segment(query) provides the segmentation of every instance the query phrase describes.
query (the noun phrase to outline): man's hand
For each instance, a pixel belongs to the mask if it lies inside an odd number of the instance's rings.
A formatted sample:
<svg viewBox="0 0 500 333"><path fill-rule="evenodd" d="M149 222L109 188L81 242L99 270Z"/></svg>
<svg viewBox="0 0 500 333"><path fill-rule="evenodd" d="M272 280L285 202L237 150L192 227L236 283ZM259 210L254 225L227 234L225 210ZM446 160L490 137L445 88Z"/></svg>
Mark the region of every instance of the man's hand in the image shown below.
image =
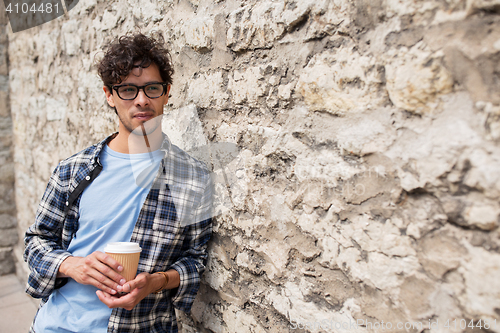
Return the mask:
<svg viewBox="0 0 500 333"><path fill-rule="evenodd" d="M62 263L59 268L58 277L70 277L80 284L92 285L105 292L111 295L115 295L117 292L122 290L122 286L126 281L119 273L124 269L117 261L107 254L97 251L96 251L86 257L67 257Z"/></svg>
<svg viewBox="0 0 500 333"><path fill-rule="evenodd" d="M166 289L173 289L179 287L180 283L180 274L174 269L170 269L167 273L169 277L167 284L165 286L165 277L161 274L151 274L143 272L137 275L136 278L124 284L122 290L127 293L120 297L112 296L111 294L101 290L95 291L99 299L110 308L124 308L127 310L131 310L143 299L149 294L158 290L163 286Z"/></svg>
<svg viewBox="0 0 500 333"><path fill-rule="evenodd" d="M131 310L143 299L148 295L159 288L163 283L164 277L158 275L146 273L140 273L135 279L127 282L123 287L123 291L128 292L128 293L120 297L112 296L110 293L99 290L96 293L99 299L110 308L124 308L127 310Z"/></svg>

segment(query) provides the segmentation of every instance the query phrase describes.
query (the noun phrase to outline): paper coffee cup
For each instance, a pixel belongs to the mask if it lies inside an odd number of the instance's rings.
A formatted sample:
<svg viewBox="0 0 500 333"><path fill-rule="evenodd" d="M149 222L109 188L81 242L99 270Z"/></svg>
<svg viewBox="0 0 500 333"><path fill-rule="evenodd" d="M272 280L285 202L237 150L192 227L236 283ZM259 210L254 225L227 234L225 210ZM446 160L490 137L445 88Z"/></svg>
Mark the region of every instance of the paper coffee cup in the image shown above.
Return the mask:
<svg viewBox="0 0 500 333"><path fill-rule="evenodd" d="M141 250L141 249L138 243L130 242L113 242L107 244L104 250L104 252L112 257L117 261L123 266L123 270L121 274L125 279L127 281L133 280L136 276Z"/></svg>

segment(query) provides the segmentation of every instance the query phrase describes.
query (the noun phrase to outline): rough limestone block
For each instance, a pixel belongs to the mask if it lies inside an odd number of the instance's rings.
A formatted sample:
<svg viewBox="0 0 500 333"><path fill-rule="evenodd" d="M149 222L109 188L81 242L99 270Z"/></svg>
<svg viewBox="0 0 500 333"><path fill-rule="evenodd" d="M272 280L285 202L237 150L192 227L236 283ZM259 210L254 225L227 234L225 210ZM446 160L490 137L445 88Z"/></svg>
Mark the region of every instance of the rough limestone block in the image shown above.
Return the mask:
<svg viewBox="0 0 500 333"><path fill-rule="evenodd" d="M15 272L15 264L13 256L12 251L11 249L0 249L0 276L10 274Z"/></svg>
<svg viewBox="0 0 500 333"><path fill-rule="evenodd" d="M164 3L150 0L146 1L138 0L129 0L128 2L131 9L136 19L143 20L146 25L150 22L157 22L162 20L162 10L164 10L163 4ZM123 16L130 12L125 10L122 6ZM135 25L131 24L131 28Z"/></svg>
<svg viewBox="0 0 500 333"><path fill-rule="evenodd" d="M227 102L229 96L225 90L224 78L221 71L206 73L201 74L190 80L189 84L190 88L187 93L187 102L193 103L199 107L207 108L213 105L217 107L223 107Z"/></svg>
<svg viewBox="0 0 500 333"><path fill-rule="evenodd" d="M6 12L3 10L1 10L0 13L0 23L1 29L4 29L6 27L1 25L7 25L8 21L8 17ZM3 4L1 7L3 9L5 8Z"/></svg>
<svg viewBox="0 0 500 333"><path fill-rule="evenodd" d="M6 45L2 44L0 44L0 75L8 75L7 56L7 49Z"/></svg>
<svg viewBox="0 0 500 333"><path fill-rule="evenodd" d="M482 61L482 55L476 55L478 59L472 58L461 49L453 46L449 46L444 49L445 58L445 62L449 71L453 73L453 78L467 89L475 100L492 102L497 105L500 104L500 98L496 92L499 86L494 75L495 69L498 63L494 60ZM476 45L470 45L472 47L483 47ZM496 34L500 37L499 33Z"/></svg>
<svg viewBox="0 0 500 333"><path fill-rule="evenodd" d="M198 16L193 19L186 22L183 30L185 33L186 43L194 49L199 52L207 52L213 48L212 42L214 38L214 20L209 17L198 17Z"/></svg>
<svg viewBox="0 0 500 333"><path fill-rule="evenodd" d="M386 147L390 147L397 137L396 131L387 125L390 119L387 119L388 109L378 109L331 121L329 125L333 132L339 147L346 153L362 156L383 151Z"/></svg>
<svg viewBox="0 0 500 333"><path fill-rule="evenodd" d="M63 38L64 51L65 51L67 55L72 56L78 53L81 47L81 31L79 31L79 22L76 20L69 20L63 24L61 30Z"/></svg>
<svg viewBox="0 0 500 333"><path fill-rule="evenodd" d="M4 247L11 246L17 244L18 238L17 230L15 229L5 229L1 231L0 236L0 247Z"/></svg>
<svg viewBox="0 0 500 333"><path fill-rule="evenodd" d="M240 332L246 330L250 330L256 333L265 333L266 331L256 320L252 315L246 313L240 308L231 304L227 310L223 312L223 319L227 327L226 329L231 332Z"/></svg>
<svg viewBox="0 0 500 333"><path fill-rule="evenodd" d="M11 161L10 163L1 165L0 168L0 182L5 183L10 183L13 187L14 183L14 179L15 169L14 171L15 165Z"/></svg>
<svg viewBox="0 0 500 333"><path fill-rule="evenodd" d="M248 6L243 7L229 14L229 28L227 32L227 46L236 52L247 49L266 48L270 47L275 40L280 38L285 31L285 24L279 21L279 17L283 9L283 2L278 2L265 1L263 2L258 2L254 7Z"/></svg>
<svg viewBox="0 0 500 333"><path fill-rule="evenodd" d="M471 206L466 208L463 215L467 225L473 226L483 230L493 230L499 225L500 215L500 208L498 204L492 203L488 204L488 203L477 202Z"/></svg>
<svg viewBox="0 0 500 333"><path fill-rule="evenodd" d="M366 172L357 174L346 182L343 193L346 202L355 204L359 204L367 200L385 192L388 192L396 186L395 181L389 178L374 172Z"/></svg>
<svg viewBox="0 0 500 333"><path fill-rule="evenodd" d="M417 113L432 112L432 103L436 101L436 97L440 95L450 93L453 87L453 80L448 71L440 63L441 54L432 54L425 51L425 44L419 43L407 52L399 54L388 62L386 66L387 89L391 100L396 106L405 110Z"/></svg>
<svg viewBox="0 0 500 333"><path fill-rule="evenodd" d="M498 12L500 9L500 1L498 0L467 0L467 7L470 13L479 10L483 10L494 11Z"/></svg>
<svg viewBox="0 0 500 333"><path fill-rule="evenodd" d="M228 85L228 90L232 92L233 99L236 104L257 104L259 97L264 97L267 86L263 78L260 67L251 67L234 72L234 75L230 79Z"/></svg>
<svg viewBox="0 0 500 333"><path fill-rule="evenodd" d="M12 119L11 119L8 114L6 117L0 117L0 136L2 141L7 142L8 139L12 139ZM9 146L4 146L2 147L6 148ZM10 137L10 138L7 137L11 136Z"/></svg>
<svg viewBox="0 0 500 333"><path fill-rule="evenodd" d="M386 14L389 17L397 16L412 15L418 16L419 13L424 13L427 11L431 11L436 9L439 5L435 1L429 0L420 1L416 2L411 0L389 0L385 2L384 1Z"/></svg>
<svg viewBox="0 0 500 333"><path fill-rule="evenodd" d="M217 259L210 256L207 263L206 269L208 274L204 275L204 281L213 289L217 291L221 291L226 283L231 280L231 275L230 271L223 266Z"/></svg>
<svg viewBox="0 0 500 333"><path fill-rule="evenodd" d="M325 111L335 115L343 115L352 111L357 111L381 105L383 101L375 88L381 81L380 73L377 69L377 65L373 58L362 56L354 49L349 47L339 49L335 54L326 52L315 55L301 72L298 82L295 88L303 97L310 110L315 111Z"/></svg>
<svg viewBox="0 0 500 333"><path fill-rule="evenodd" d="M497 278L500 273L500 254L487 251L482 248L468 245L467 248L469 256L463 259L462 266L457 270L463 277L465 281L464 287L465 287L464 293L459 296L461 304L467 312L474 316L492 319L498 317L494 310L500 308L500 280Z"/></svg>
<svg viewBox="0 0 500 333"><path fill-rule="evenodd" d="M418 242L418 256L423 268L435 278L440 279L449 271L457 268L460 266L462 258L468 253L467 249L462 246L457 239L451 236L446 232L434 232L427 235Z"/></svg>
<svg viewBox="0 0 500 333"><path fill-rule="evenodd" d="M432 313L430 301L431 296L434 294L437 288L433 280L424 276L418 277L413 275L406 278L402 285L400 286L399 299L405 304L413 318L422 318L427 316Z"/></svg>
<svg viewBox="0 0 500 333"><path fill-rule="evenodd" d="M307 300L314 296L309 292L314 286L303 278L295 283L288 281L278 288L271 289L266 295L266 301L270 303L274 309L284 316L290 319L292 323L304 325L306 323L322 322L324 320L331 322L347 323L356 321L351 314L352 309L359 309L355 300L351 300L344 303L339 311L331 311L325 307L321 307L313 302ZM288 326L293 329L293 326Z"/></svg>
<svg viewBox="0 0 500 333"><path fill-rule="evenodd" d="M17 224L17 221L15 217L11 215L7 214L0 214L0 229L4 229L15 228Z"/></svg>
<svg viewBox="0 0 500 333"><path fill-rule="evenodd" d="M354 247L340 251L337 261L339 267L344 267L350 270L348 274L355 280L362 281L371 286L385 290L389 290L399 286L402 282L401 276L408 276L416 273L420 266L417 258L413 256L401 257L390 257L377 252L369 252L366 259L362 261L362 253Z"/></svg>
<svg viewBox="0 0 500 333"><path fill-rule="evenodd" d="M500 149L492 147L486 147L486 150L480 147L478 147L465 152L460 158L460 162L465 163L464 165L470 165L470 170L463 176L463 183L472 188L478 189L484 192L485 195L492 199L498 198L500 194L500 156L499 158Z"/></svg>
<svg viewBox="0 0 500 333"><path fill-rule="evenodd" d="M188 151L192 150L198 147L202 147L206 145L207 141L204 134L202 125L198 116L196 105L188 105L188 106L175 110L170 111L164 114L162 118L162 129L168 136L172 143L185 150Z"/></svg>
<svg viewBox="0 0 500 333"><path fill-rule="evenodd" d="M439 183L439 177L452 170L463 148L467 146L480 147L481 141L478 131L480 121L474 114L471 101L467 95L457 94L444 99L443 111L430 122L422 122L422 126L414 127L410 126L411 130L403 132L385 154L392 159L403 161L404 169L399 169L399 176L402 180L401 185L407 191L420 187L424 187L428 184L434 184Z"/></svg>
<svg viewBox="0 0 500 333"><path fill-rule="evenodd" d="M8 91L9 79L7 75L0 75L0 91Z"/></svg>

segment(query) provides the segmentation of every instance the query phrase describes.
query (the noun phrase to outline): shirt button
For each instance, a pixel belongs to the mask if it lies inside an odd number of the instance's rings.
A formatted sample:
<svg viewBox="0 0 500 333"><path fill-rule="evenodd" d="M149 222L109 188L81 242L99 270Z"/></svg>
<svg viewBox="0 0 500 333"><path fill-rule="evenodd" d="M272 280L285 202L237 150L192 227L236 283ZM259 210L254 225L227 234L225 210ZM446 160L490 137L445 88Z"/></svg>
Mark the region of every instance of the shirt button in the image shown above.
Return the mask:
<svg viewBox="0 0 500 333"><path fill-rule="evenodd" d="M86 176L85 178L87 181L90 180L90 176Z"/></svg>
<svg viewBox="0 0 500 333"><path fill-rule="evenodd" d="M69 202L67 200L65 204L67 205L65 206L69 206Z"/></svg>

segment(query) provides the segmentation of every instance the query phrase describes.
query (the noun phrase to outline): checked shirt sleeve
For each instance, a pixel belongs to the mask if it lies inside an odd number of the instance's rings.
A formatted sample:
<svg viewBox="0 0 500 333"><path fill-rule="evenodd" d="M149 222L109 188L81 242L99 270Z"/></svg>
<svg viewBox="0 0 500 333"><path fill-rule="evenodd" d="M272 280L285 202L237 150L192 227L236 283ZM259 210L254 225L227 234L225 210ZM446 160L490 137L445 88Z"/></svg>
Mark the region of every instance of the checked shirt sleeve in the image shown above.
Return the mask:
<svg viewBox="0 0 500 333"><path fill-rule="evenodd" d="M189 312L199 289L201 276L203 274L207 260L207 244L211 236L212 230L212 221L211 214L213 189L210 175L206 173L206 184L204 192L199 205L194 208L192 215L195 222L186 226L185 232L186 236L184 241L181 258L170 267L177 270L180 275L180 284L175 295L173 295L172 300L174 307L185 312Z"/></svg>
<svg viewBox="0 0 500 333"><path fill-rule="evenodd" d="M65 279L57 279L56 277L60 264L71 254L64 249L62 245L63 224L65 219L65 208L67 183L61 179L60 174L61 170L59 165L54 171L51 177L36 213L35 222L27 231L25 235L25 245L24 260L28 263L30 270L26 292L33 297L38 298L43 298L49 296L55 288L57 288L64 284Z"/></svg>

